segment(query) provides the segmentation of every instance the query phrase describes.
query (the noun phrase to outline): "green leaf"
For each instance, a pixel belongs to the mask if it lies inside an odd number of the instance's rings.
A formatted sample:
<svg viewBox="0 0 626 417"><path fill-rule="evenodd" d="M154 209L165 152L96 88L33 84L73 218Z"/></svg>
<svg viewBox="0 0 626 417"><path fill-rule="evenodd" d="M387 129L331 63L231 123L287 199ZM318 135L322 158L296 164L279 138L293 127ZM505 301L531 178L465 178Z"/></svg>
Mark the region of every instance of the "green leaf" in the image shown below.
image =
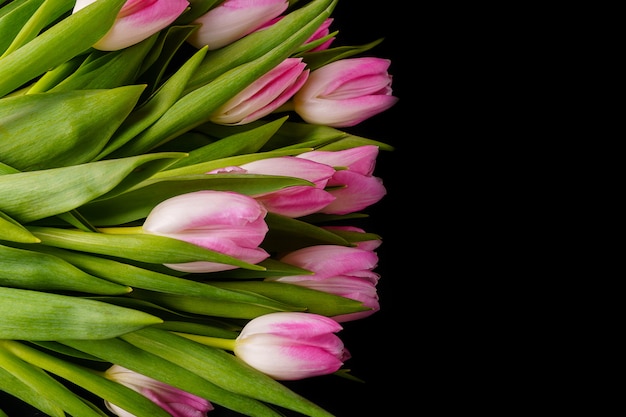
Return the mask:
<svg viewBox="0 0 626 417"><path fill-rule="evenodd" d="M110 89L84 90L31 94L0 99L0 124L4 130L0 140L0 152L3 162L21 171L32 171L79 164L88 162L100 152L118 127L134 107L144 88L141 84Z"/></svg>
<svg viewBox="0 0 626 417"><path fill-rule="evenodd" d="M210 284L173 276L145 269L132 265L105 258L74 251L70 251L43 245L37 245L32 249L57 257L94 276L99 277L124 286L172 294L189 295L202 297L206 300L217 300L261 304L267 303L271 305L276 303L269 302L265 297L261 297L254 294L247 294L218 288Z"/></svg>
<svg viewBox="0 0 626 417"><path fill-rule="evenodd" d="M66 78L48 91L54 92L96 89L111 89L126 85L135 84L146 56L148 55L157 38L156 34L138 43L117 51L94 51L87 59L86 63L82 65L73 73L65 77ZM143 85L137 97L133 104L137 102L145 89L145 85ZM125 116L117 119L109 119L117 121L116 127L124 120Z"/></svg>
<svg viewBox="0 0 626 417"><path fill-rule="evenodd" d="M150 292L140 290L136 290L132 293L132 297L148 301L157 305L176 311L198 315L226 318L247 319L251 319L265 314L282 311L304 311L306 308L299 307L288 301L287 303L281 303L270 298L265 298L264 302L255 304L229 301L224 301L217 299L208 299L204 297L185 295ZM259 294L249 293L247 294L254 295L260 298Z"/></svg>
<svg viewBox="0 0 626 417"><path fill-rule="evenodd" d="M105 35L113 24L119 11L127 0L99 0L62 20L20 48L5 56L0 59L0 98L52 68L64 62L85 51Z"/></svg>
<svg viewBox="0 0 626 417"><path fill-rule="evenodd" d="M4 391L41 411L45 414L52 417L66 417L63 409L50 399L45 396L50 394L40 392L30 385L24 382L11 373L0 366L0 391ZM37 375L40 383L40 379L49 378L49 375L42 373L42 375ZM7 416L1 412L0 412L0 416Z"/></svg>
<svg viewBox="0 0 626 417"><path fill-rule="evenodd" d="M2 55L5 55L19 48L37 36L40 31L74 6L75 1L71 0L45 0L32 16L22 27L9 46Z"/></svg>
<svg viewBox="0 0 626 417"><path fill-rule="evenodd" d="M39 368L28 363L7 350L20 343L14 341L0 340L0 365L8 372L19 380L18 386L14 388L15 394L37 407L42 407L44 412L49 412L54 416L64 416L63 409L72 415L90 417L101 417L101 415L92 409L66 387ZM25 384L27 388L23 389Z"/></svg>
<svg viewBox="0 0 626 417"><path fill-rule="evenodd" d="M344 46L326 49L326 50L317 51L301 54L308 67L313 71L323 66L335 61L348 58L352 56L366 52L373 48L385 40L381 38L367 44L356 46Z"/></svg>
<svg viewBox="0 0 626 417"><path fill-rule="evenodd" d="M144 327L162 322L160 318L142 312L113 305L98 301L71 296L28 290L0 287L0 318L0 339L45 340L76 339L100 339L112 337Z"/></svg>
<svg viewBox="0 0 626 417"><path fill-rule="evenodd" d="M148 234L115 234L97 233L46 227L28 226L31 233L40 239L42 244L60 248L80 251L150 263L160 264L181 263L200 261L223 263L256 270L263 270L263 267L247 263L238 259L180 240L167 237Z"/></svg>
<svg viewBox="0 0 626 417"><path fill-rule="evenodd" d="M159 356L119 339L112 338L103 341L65 340L63 344L101 358L139 373L161 381L225 407L245 415L256 417L280 417L281 415L260 402L243 395L236 394L217 385L189 370L176 364L174 359L182 353L173 354L171 358L164 356Z"/></svg>
<svg viewBox="0 0 626 417"><path fill-rule="evenodd" d="M234 393L250 397L313 417L333 417L330 413L303 397L290 390L286 386L251 367L233 355L222 350L203 345L163 330L146 328L120 337L140 348L163 358L167 359L213 383Z"/></svg>
<svg viewBox="0 0 626 417"><path fill-rule="evenodd" d="M0 347L7 349L24 360L61 377L84 389L97 395L101 398L117 405L137 417L171 417L169 413L145 396L121 384L106 378L102 375L84 367L80 366L13 341L0 341ZM107 415L102 412L92 408L88 404L82 403L92 411L88 412L81 410L67 410L71 415L80 416L96 415L100 417ZM66 402L71 405L64 396L63 399L64 409Z"/></svg>
<svg viewBox="0 0 626 417"><path fill-rule="evenodd" d="M297 285L282 282L252 281L218 282L212 281L213 285L222 288L264 295L274 300L298 306L308 312L331 317L339 315L352 313L369 310L359 301Z"/></svg>
<svg viewBox="0 0 626 417"><path fill-rule="evenodd" d="M298 267L269 258L257 264L266 268L266 271L254 271L241 269L213 272L206 276L205 278L211 281L215 280L232 279L255 279L269 277L300 275L313 275L312 272Z"/></svg>
<svg viewBox="0 0 626 417"><path fill-rule="evenodd" d="M34 236L23 226L11 218L7 215L0 211L0 240L24 243L37 243L41 241Z"/></svg>
<svg viewBox="0 0 626 417"><path fill-rule="evenodd" d="M97 159L100 159L110 154L110 158L122 156L121 152L115 152L121 147L160 118L179 98L188 80L202 60L208 48L203 48L198 51L180 67L150 99L132 112L122 124L105 149L98 155Z"/></svg>
<svg viewBox="0 0 626 417"><path fill-rule="evenodd" d="M263 248L270 252L287 252L296 250L308 246L325 244L334 245L350 246L352 244L337 234L322 228L297 219L290 218L274 213L268 213L265 219L269 227L269 230L262 244Z"/></svg>
<svg viewBox="0 0 626 417"><path fill-rule="evenodd" d="M15 0L0 8L0 33L3 33L0 37L0 56L2 56L17 35L28 20L37 9L42 4L44 0Z"/></svg>
<svg viewBox="0 0 626 417"><path fill-rule="evenodd" d="M178 161L171 165L168 169L177 168L220 159L237 155L248 154L254 154L277 132L280 127L287 119L287 116L273 121L262 124L258 127L250 130L235 134L189 152L189 157Z"/></svg>
<svg viewBox="0 0 626 417"><path fill-rule="evenodd" d="M174 159L186 156L180 153L160 153L143 155L130 158L102 161L53 169L0 175L0 210L21 223L25 223L66 212L76 208L98 197L106 195L114 195L132 186L148 177L168 164Z"/></svg>
<svg viewBox="0 0 626 417"><path fill-rule="evenodd" d="M0 263L2 267L0 271L0 286L39 290L57 290L83 292L89 294L112 295L122 295L131 292L130 287L111 282L86 273L64 260L53 255L5 246L0 244Z"/></svg>

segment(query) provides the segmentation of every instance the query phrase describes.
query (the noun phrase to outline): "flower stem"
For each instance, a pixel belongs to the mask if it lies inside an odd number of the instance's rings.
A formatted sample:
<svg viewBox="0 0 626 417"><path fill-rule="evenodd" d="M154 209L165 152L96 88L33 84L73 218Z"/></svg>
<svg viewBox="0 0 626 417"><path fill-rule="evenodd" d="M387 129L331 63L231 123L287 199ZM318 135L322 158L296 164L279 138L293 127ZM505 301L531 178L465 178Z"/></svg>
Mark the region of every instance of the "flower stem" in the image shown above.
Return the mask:
<svg viewBox="0 0 626 417"><path fill-rule="evenodd" d="M190 334L186 333L172 332L178 335L197 342L209 346L219 348L227 350L232 351L234 350L236 339L228 339L212 337Z"/></svg>
<svg viewBox="0 0 626 417"><path fill-rule="evenodd" d="M134 226L132 227L112 227L98 228L99 231L103 233L110 234L142 234L143 230L141 226Z"/></svg>

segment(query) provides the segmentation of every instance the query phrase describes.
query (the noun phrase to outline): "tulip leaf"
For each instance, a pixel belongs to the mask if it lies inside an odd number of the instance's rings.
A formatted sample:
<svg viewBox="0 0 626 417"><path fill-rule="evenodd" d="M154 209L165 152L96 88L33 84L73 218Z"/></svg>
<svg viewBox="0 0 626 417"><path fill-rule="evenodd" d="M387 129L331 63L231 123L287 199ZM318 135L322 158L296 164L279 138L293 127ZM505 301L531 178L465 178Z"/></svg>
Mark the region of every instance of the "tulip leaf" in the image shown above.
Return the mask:
<svg viewBox="0 0 626 417"><path fill-rule="evenodd" d="M90 417L102 417L100 413L90 407L66 387L36 366L28 363L7 350L15 345L25 346L14 341L0 340L0 362L3 368L20 381L14 393L36 407L42 407L44 412L49 412L54 416L64 416L63 409L72 415ZM25 384L28 388L20 390Z"/></svg>
<svg viewBox="0 0 626 417"><path fill-rule="evenodd" d="M132 297L148 301L155 304L172 310L190 314L227 318L244 319L251 319L265 314L282 311L304 311L305 308L297 306L292 303L284 303L265 297L264 302L254 303L245 303L241 302L225 301L217 299L209 299L202 297L186 295L151 292L140 290L136 290L132 293Z"/></svg>
<svg viewBox="0 0 626 417"><path fill-rule="evenodd" d="M170 264L200 261L223 263L244 268L263 270L263 267L247 263L238 259L180 240L167 237L148 234L117 234L97 233L47 227L29 226L29 230L41 240L42 244L60 248L86 252L150 263L163 264Z"/></svg>
<svg viewBox="0 0 626 417"><path fill-rule="evenodd" d="M367 44L356 46L345 46L330 48L324 50L305 53L301 55L309 68L313 71L323 66L338 60L348 58L352 56L366 52L380 44L385 39L381 38Z"/></svg>
<svg viewBox="0 0 626 417"><path fill-rule="evenodd" d="M0 152L3 162L21 171L32 171L86 163L96 156L105 145L113 133L134 107L145 86L136 85L110 89L80 90L31 94L0 99L0 122L3 132L0 142Z"/></svg>
<svg viewBox="0 0 626 417"><path fill-rule="evenodd" d="M163 322L160 318L146 313L101 302L72 296L48 293L38 291L0 287L0 318L0 339L46 340L73 339L100 339L115 336L147 326Z"/></svg>
<svg viewBox="0 0 626 417"><path fill-rule="evenodd" d="M102 161L53 169L0 175L0 210L20 222L25 223L62 213L76 208L98 197L106 195L114 195L140 182L176 159L186 155L179 153L161 153L157 154L148 154L130 158Z"/></svg>
<svg viewBox="0 0 626 417"><path fill-rule="evenodd" d="M37 243L41 241L34 236L23 226L11 218L7 215L0 211L0 240L24 243Z"/></svg>
<svg viewBox="0 0 626 417"><path fill-rule="evenodd" d="M140 72L141 66L156 40L156 34L144 40L121 50L108 52L93 51L84 63L73 73L65 77L64 80L48 91L54 92L95 89L111 89L126 85L134 84ZM142 85L139 96L134 100L133 105L137 102L146 88ZM124 120L125 116L117 119L110 119L117 121L115 128Z"/></svg>
<svg viewBox="0 0 626 417"><path fill-rule="evenodd" d="M0 98L52 68L64 62L85 51L106 34L113 24L119 11L127 0L99 0L63 19L29 42L18 49L0 58Z"/></svg>
<svg viewBox="0 0 626 417"><path fill-rule="evenodd" d="M283 415L274 411L262 403L246 396L231 392L198 375L191 369L186 369L173 361L181 353L170 355L174 358L156 355L148 351L117 338L113 338L99 341L75 340L63 340L63 344L119 365L136 372L176 387L190 393L201 397L244 415L256 417L279 417Z"/></svg>
<svg viewBox="0 0 626 417"><path fill-rule="evenodd" d="M266 271L255 271L240 269L224 271L212 272L205 278L211 282L214 280L231 279L251 279L282 276L303 275L313 275L313 272L285 263L269 258L257 264L266 268Z"/></svg>
<svg viewBox="0 0 626 417"><path fill-rule="evenodd" d="M0 271L0 286L39 290L55 290L72 291L104 295L121 295L131 292L131 287L114 283L86 273L64 260L53 255L5 246L0 244L0 263L2 267Z"/></svg>
<svg viewBox="0 0 626 417"><path fill-rule="evenodd" d="M260 126L250 130L237 133L189 152L189 157L179 160L167 168L172 169L206 162L243 154L254 154L277 132L280 127L287 119L287 116L273 121L261 124Z"/></svg>
<svg viewBox="0 0 626 417"><path fill-rule="evenodd" d="M317 405L294 392L279 382L249 366L233 355L223 350L203 345L163 330L147 328L119 337L142 349L173 362L180 366L229 391L250 397L313 417L332 417L332 415Z"/></svg>
<svg viewBox="0 0 626 417"><path fill-rule="evenodd" d="M266 250L270 252L286 252L296 250L308 246L325 244L334 245L351 246L351 243L337 234L322 228L297 219L290 218L274 213L268 213L265 219L269 227L269 230L261 246Z"/></svg>
<svg viewBox="0 0 626 417"><path fill-rule="evenodd" d="M257 281L235 281L231 282L212 282L213 285L222 288L250 292L263 295L278 301L295 305L304 308L308 312L322 315L330 317L369 310L369 308L363 306L362 302L336 295L293 284L281 282Z"/></svg>
<svg viewBox="0 0 626 417"><path fill-rule="evenodd" d="M0 8L0 33L3 33L0 37L0 55L1 57L13 42L15 38L29 19L37 9L45 0L25 0L23 1L13 1L6 5Z"/></svg>
<svg viewBox="0 0 626 417"><path fill-rule="evenodd" d="M13 354L30 363L73 383L78 386L97 395L101 398L117 405L137 417L171 417L169 413L147 397L119 383L109 379L86 368L58 358L20 343L12 341L0 341L0 346L10 350ZM67 407L74 404L68 401L66 394L63 398L63 407L70 414L76 416L88 416L92 415L101 417L106 416L102 411L82 401L83 405L88 408L89 412L81 410L75 407L76 411ZM74 394L75 399L80 398Z"/></svg>
<svg viewBox="0 0 626 417"><path fill-rule="evenodd" d="M188 79L200 63L205 55L207 48L203 48L198 51L180 67L176 73L171 76L157 92L130 114L122 124L105 149L98 155L97 159L100 159L108 155L113 158L123 155L115 151L148 127L162 116L179 98Z"/></svg>
<svg viewBox="0 0 626 417"><path fill-rule="evenodd" d="M257 296L253 294L243 294L236 291L225 290L214 286L209 283L204 283L188 279L173 276L149 270L132 265L101 257L74 251L65 250L45 245L37 245L34 249L50 256L54 256L64 260L74 266L87 273L116 283L120 285L134 288L173 294L201 296L206 299L238 302L257 303L264 303L268 301L265 297ZM294 272L289 275L296 275Z"/></svg>
<svg viewBox="0 0 626 417"><path fill-rule="evenodd" d="M207 175L201 174L159 178L155 177L143 183L137 188L112 198L94 201L80 208L81 214L94 224L101 226L121 224L145 218L157 204L167 199L181 194L204 190L232 191L247 195L254 195L273 191L290 186L299 185L312 185L308 181L291 177L247 174L223 174Z"/></svg>
<svg viewBox="0 0 626 417"><path fill-rule="evenodd" d="M53 417L66 417L66 416L62 408L55 404L54 402L43 395L34 388L21 380L0 366L0 391L6 392L14 397L19 399L43 412L45 415ZM42 379L50 376L48 375L42 375ZM3 415L0 411L0 416L7 416Z"/></svg>
<svg viewBox="0 0 626 417"><path fill-rule="evenodd" d="M3 56L19 48L29 41L35 38L41 30L50 24L56 19L66 12L73 8L75 0L46 0L41 5L27 22L23 25L11 44L3 53Z"/></svg>

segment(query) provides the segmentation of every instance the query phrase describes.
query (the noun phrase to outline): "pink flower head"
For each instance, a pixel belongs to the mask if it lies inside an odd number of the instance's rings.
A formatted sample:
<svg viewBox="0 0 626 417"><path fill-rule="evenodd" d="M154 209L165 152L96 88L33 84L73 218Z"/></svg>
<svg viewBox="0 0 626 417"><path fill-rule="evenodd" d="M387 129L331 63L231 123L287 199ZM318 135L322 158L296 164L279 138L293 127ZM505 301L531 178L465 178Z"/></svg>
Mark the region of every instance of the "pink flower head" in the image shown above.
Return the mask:
<svg viewBox="0 0 626 417"><path fill-rule="evenodd" d="M312 182L315 186L293 186L267 193L252 196L270 212L293 218L311 214L319 211L335 200L335 196L323 189L336 170L328 165L305 159L288 156L280 157L263 159L244 164L239 167L226 167L208 172L208 174L227 172L235 172L255 174L286 176L301 178Z"/></svg>
<svg viewBox="0 0 626 417"><path fill-rule="evenodd" d="M111 29L92 47L105 51L112 51L125 48L141 42L169 25L177 19L189 5L188 0L128 0L121 9ZM73 9L73 13L95 2L97 0L77 0Z"/></svg>
<svg viewBox="0 0 626 417"><path fill-rule="evenodd" d="M306 122L334 127L348 127L353 126L391 107L397 102L398 98L392 95L392 77L387 71L391 62L386 59L365 57L345 59L335 61L311 72L306 83L302 87L293 97L294 108L297 114Z"/></svg>
<svg viewBox="0 0 626 417"><path fill-rule="evenodd" d="M336 168L346 168L337 170L327 184L328 190L336 199L319 211L328 214L346 214L359 211L381 200L386 194L386 190L380 178L372 175L378 153L378 147L373 145L366 145L339 151L314 151L301 154L298 157L330 165Z"/></svg>
<svg viewBox="0 0 626 417"><path fill-rule="evenodd" d="M280 261L312 271L315 275L303 275L266 278L267 281L285 282L330 293L359 301L371 310L363 311L332 317L335 321L342 322L360 319L371 315L380 309L378 295L376 289L380 276L372 271L377 266L378 258L375 252L366 249L333 245L318 245L303 248L289 253L281 258Z"/></svg>
<svg viewBox="0 0 626 417"><path fill-rule="evenodd" d="M208 44L208 50L217 49L227 45L258 29L285 11L289 5L289 0L226 0L191 23L202 25L186 40L198 49Z"/></svg>
<svg viewBox="0 0 626 417"><path fill-rule="evenodd" d="M335 333L343 329L335 320L316 314L296 312L278 312L264 315L253 319L247 323L236 340L234 351L235 355L253 367L277 380L297 380L315 376L330 374L338 370L350 356L342 341Z"/></svg>
<svg viewBox="0 0 626 417"><path fill-rule="evenodd" d="M330 18L327 18L314 33L305 43L306 44L310 43L328 36L330 32L329 28L334 19ZM324 50L328 49L330 45L331 45L335 38L331 37L318 46L307 51L308 52L312 52Z"/></svg>
<svg viewBox="0 0 626 417"><path fill-rule="evenodd" d="M229 100L212 114L210 119L213 123L227 125L240 125L255 121L271 113L290 99L301 87L307 79L310 70L305 69L306 65L301 58L287 58L277 66L262 76Z"/></svg>
<svg viewBox="0 0 626 417"><path fill-rule="evenodd" d="M148 233L179 239L250 263L255 264L268 258L269 254L259 247L269 229L264 219L268 211L253 198L233 192L205 190L179 195L164 201L156 206L150 213L143 224L143 230ZM208 272L221 271L238 268L236 266L202 261L177 264L165 264L170 268L185 272Z"/></svg>
<svg viewBox="0 0 626 417"><path fill-rule="evenodd" d="M109 379L125 386L145 396L174 417L206 417L208 412L214 409L210 402L200 397L194 395L162 382L143 375L117 365L114 365L105 371L105 376ZM117 416L122 417L134 417L134 415L124 410L118 406L105 400L106 407Z"/></svg>

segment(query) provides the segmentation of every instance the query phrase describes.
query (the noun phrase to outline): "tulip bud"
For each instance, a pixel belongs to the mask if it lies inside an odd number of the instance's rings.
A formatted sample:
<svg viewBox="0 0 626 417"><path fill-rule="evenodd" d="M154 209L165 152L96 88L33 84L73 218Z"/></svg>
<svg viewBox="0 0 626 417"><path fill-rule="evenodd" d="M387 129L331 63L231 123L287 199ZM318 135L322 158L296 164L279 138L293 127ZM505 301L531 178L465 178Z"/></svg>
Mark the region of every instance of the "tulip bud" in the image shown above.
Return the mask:
<svg viewBox="0 0 626 417"><path fill-rule="evenodd" d="M199 397L162 382L135 372L117 365L114 365L105 371L105 377L138 392L149 399L162 408L174 417L206 417L208 412L214 409L211 403L205 399ZM120 417L136 417L133 415L118 406L105 400L105 405L111 412Z"/></svg>
<svg viewBox="0 0 626 417"><path fill-rule="evenodd" d="M306 81L309 71L305 69L306 65L301 58L288 58L252 83L242 91L234 96L214 112L210 118L213 123L225 125L240 125L255 121L269 114L291 99Z"/></svg>
<svg viewBox="0 0 626 417"><path fill-rule="evenodd" d="M387 71L391 61L385 59L365 57L338 60L311 72L306 82L293 97L294 111L305 121L312 124L326 125L333 127L350 127L392 107L399 99L391 94L392 77Z"/></svg>
<svg viewBox="0 0 626 417"><path fill-rule="evenodd" d="M323 189L335 171L332 167L306 159L288 156L284 157L268 158L255 161L236 167L227 167L207 172L213 174L227 172L236 172L254 174L290 176L305 179L315 184L315 186L293 186L267 193L252 196L270 212L293 218L299 217L320 211L336 198Z"/></svg>
<svg viewBox="0 0 626 417"><path fill-rule="evenodd" d="M336 198L319 212L329 214L346 214L359 211L381 200L386 194L386 190L380 178L372 175L378 153L378 147L373 145L366 145L339 151L314 151L301 154L298 157L326 164L335 167L341 167L346 169L337 170L327 184L329 192Z"/></svg>
<svg viewBox="0 0 626 417"><path fill-rule="evenodd" d="M371 250L333 245L318 245L304 248L289 253L281 258L280 261L289 264L314 272L314 275L287 276L266 278L267 281L285 282L330 293L363 302L370 310L331 317L336 321L343 322L357 320L371 315L380 309L376 287L380 276L372 271L377 266L378 256Z"/></svg>
<svg viewBox="0 0 626 417"><path fill-rule="evenodd" d="M331 319L317 314L296 312L278 312L260 316L253 319L245 325L235 342L234 354L253 367L277 380L297 380L315 376L330 374L338 370L350 356L340 338L334 334L343 329L338 323Z"/></svg>
<svg viewBox="0 0 626 417"><path fill-rule="evenodd" d="M175 21L185 10L189 4L187 0L128 0L121 9L114 24L107 34L98 41L93 47L100 50L107 51L119 50L138 43L146 39ZM94 2L97 0L77 0L73 9L73 14Z"/></svg>
<svg viewBox="0 0 626 417"><path fill-rule="evenodd" d="M164 201L156 206L147 217L142 227L145 232L181 240L254 264L264 260L269 257L268 253L259 247L269 229L264 219L268 211L259 203L252 198L235 192L205 190L179 195ZM235 269L236 266L212 262L199 261L179 264L166 264L170 269L186 272L211 272Z"/></svg>
<svg viewBox="0 0 626 417"><path fill-rule="evenodd" d="M209 50L218 49L235 41L256 30L284 12L290 4L288 0L226 0L191 23L202 25L186 40L198 49L207 45Z"/></svg>

